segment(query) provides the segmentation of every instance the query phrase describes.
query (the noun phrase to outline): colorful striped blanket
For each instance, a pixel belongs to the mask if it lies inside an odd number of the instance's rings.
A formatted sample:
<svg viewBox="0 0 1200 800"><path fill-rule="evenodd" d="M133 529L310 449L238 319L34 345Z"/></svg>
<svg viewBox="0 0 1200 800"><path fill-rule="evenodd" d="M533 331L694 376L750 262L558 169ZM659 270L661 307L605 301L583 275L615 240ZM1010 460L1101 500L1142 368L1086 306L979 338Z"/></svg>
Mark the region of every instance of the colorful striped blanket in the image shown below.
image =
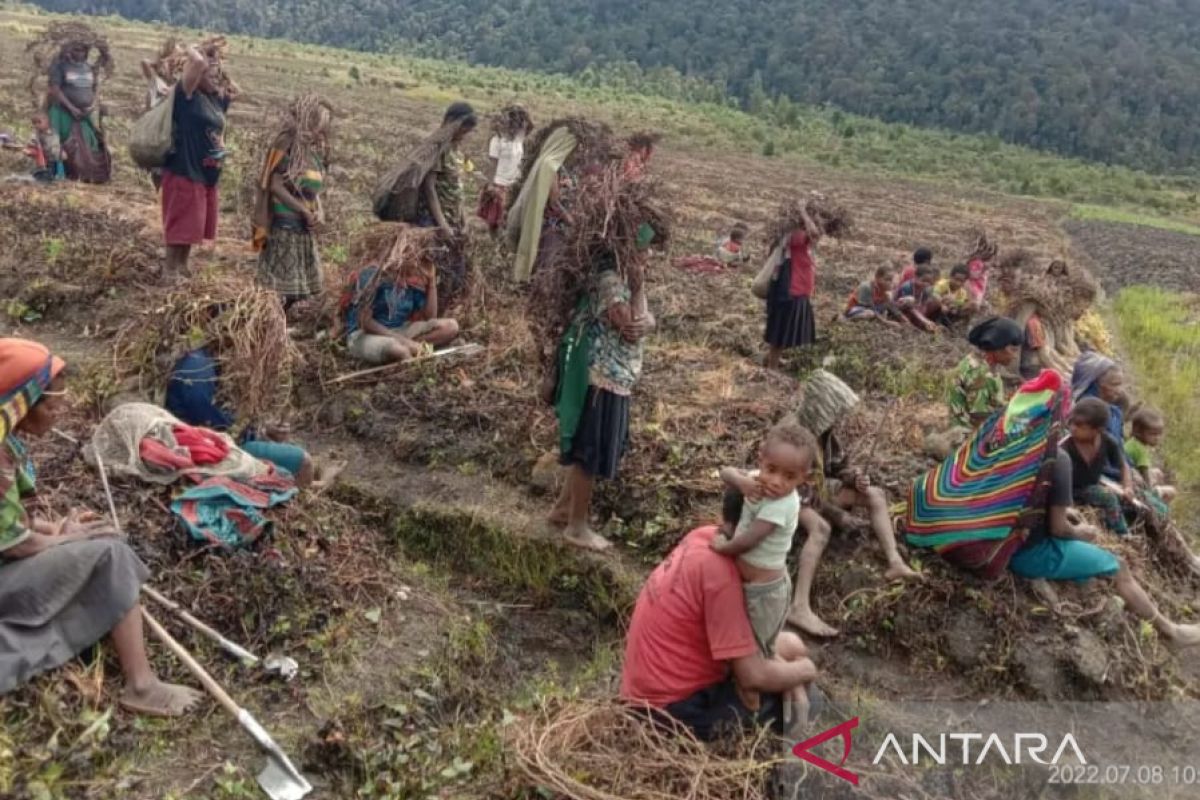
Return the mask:
<svg viewBox="0 0 1200 800"><path fill-rule="evenodd" d="M932 549L955 566L993 580L1000 576L1033 527L1043 522L1066 399L1062 378L1049 369L1020 388L1004 410L991 416L951 457L912 482L904 526L905 540L914 547Z"/></svg>

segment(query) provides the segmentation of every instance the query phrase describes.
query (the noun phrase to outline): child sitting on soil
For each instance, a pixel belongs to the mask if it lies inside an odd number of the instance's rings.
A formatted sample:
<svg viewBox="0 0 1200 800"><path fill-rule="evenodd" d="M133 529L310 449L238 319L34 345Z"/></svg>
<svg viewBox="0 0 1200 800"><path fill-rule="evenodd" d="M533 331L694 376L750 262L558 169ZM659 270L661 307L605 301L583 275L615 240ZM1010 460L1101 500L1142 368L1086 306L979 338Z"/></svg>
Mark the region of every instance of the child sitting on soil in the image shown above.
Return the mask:
<svg viewBox="0 0 1200 800"><path fill-rule="evenodd" d="M821 637L837 636L838 631L821 620L811 608L811 592L818 566L834 529L844 530L853 524L849 514L855 509L865 510L869 516L870 527L884 553L887 565L884 577L889 581L920 578L900 557L885 492L872 484L866 471L851 466L835 433L836 424L859 404L859 397L834 374L817 369L804 385L797 416L801 425L816 434L818 450L813 475L814 480L799 515L799 522L807 534L797 565L795 593L787 621L802 632Z"/></svg>
<svg viewBox="0 0 1200 800"><path fill-rule="evenodd" d="M48 182L65 179L64 153L59 135L50 124L47 114L40 111L32 117L34 135L26 152L35 162L34 176L38 181Z"/></svg>
<svg viewBox="0 0 1200 800"><path fill-rule="evenodd" d="M408 360L420 355L425 349L449 344L458 336L459 328L457 321L449 318L438 318L438 298L436 268L432 262L413 261L385 271L378 279L379 267L369 266L356 273L341 305L346 308L345 323L347 350L352 357L370 364L379 365Z"/></svg>
<svg viewBox="0 0 1200 800"><path fill-rule="evenodd" d="M874 274L873 280L863 281L851 294L842 318L849 320L871 320L878 319L889 324L898 325L902 315L892 300L891 292L893 284L894 272L891 266L885 265L879 267Z"/></svg>
<svg viewBox="0 0 1200 800"><path fill-rule="evenodd" d="M905 318L915 327L925 332L932 333L937 330L937 324L930 318L937 315L938 305L933 294L932 288L939 278L939 270L931 265L923 265L918 267L913 278L900 284L893 296L897 306Z"/></svg>
<svg viewBox="0 0 1200 800"><path fill-rule="evenodd" d="M951 270L949 276L936 282L932 290L939 306L938 322L948 326L959 320L969 318L972 313L978 309L978 305L973 301L966 287L970 269L964 264L957 264Z"/></svg>
<svg viewBox="0 0 1200 800"><path fill-rule="evenodd" d="M724 264L739 265L745 263L748 259L748 255L744 249L744 241L748 231L745 225L738 223L732 229L728 235L719 240L716 249L715 257Z"/></svg>
<svg viewBox="0 0 1200 800"><path fill-rule="evenodd" d="M1136 502L1133 477L1119 444L1106 430L1110 414L1108 405L1098 398L1084 398L1076 403L1069 416L1069 436L1063 447L1072 460L1072 492L1076 503L1097 508L1102 512L1104 524L1111 531L1121 536L1129 535L1129 528L1123 513L1122 504ZM1122 479L1119 486L1104 481L1105 471L1119 470Z"/></svg>
<svg viewBox="0 0 1200 800"><path fill-rule="evenodd" d="M1152 464L1153 451L1161 442L1165 428L1165 422L1161 412L1149 407L1143 407L1131 416L1131 437L1125 442L1125 454L1130 465L1136 470L1135 475L1148 487L1152 488L1165 502L1169 503L1176 497L1176 488L1163 484L1163 472Z"/></svg>
<svg viewBox="0 0 1200 800"><path fill-rule="evenodd" d="M919 247L912 255L911 263L903 267L898 282L902 285L916 277L917 272L924 266L932 266L933 256L932 252L929 248L923 247Z"/></svg>
<svg viewBox="0 0 1200 800"><path fill-rule="evenodd" d="M741 510L734 527L714 539L711 546L714 551L735 558L743 581L748 615L756 638L765 655L771 656L775 639L786 623L792 590L786 571L786 558L791 549L799 517L801 501L797 489L809 480L817 445L811 434L793 421L783 421L769 431L759 450L758 471L748 472L732 468L721 469L721 478L728 488L726 506L727 520L741 498Z"/></svg>

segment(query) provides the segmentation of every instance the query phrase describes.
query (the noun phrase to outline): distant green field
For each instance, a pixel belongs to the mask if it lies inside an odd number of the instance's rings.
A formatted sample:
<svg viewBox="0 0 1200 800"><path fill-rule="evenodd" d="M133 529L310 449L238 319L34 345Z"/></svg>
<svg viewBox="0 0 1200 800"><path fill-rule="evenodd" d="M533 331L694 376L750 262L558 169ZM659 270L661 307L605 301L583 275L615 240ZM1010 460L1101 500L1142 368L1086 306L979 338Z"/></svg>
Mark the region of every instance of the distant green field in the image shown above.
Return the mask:
<svg viewBox="0 0 1200 800"><path fill-rule="evenodd" d="M1079 204L1072 208L1071 215L1073 219L1124 223L1162 229L1196 236L1200 236L1200 226L1179 220L1149 215L1102 206Z"/></svg>
<svg viewBox="0 0 1200 800"><path fill-rule="evenodd" d="M1167 420L1167 429L1161 449L1167 465L1176 474L1182 493L1174 516L1181 520L1192 520L1200 505L1196 490L1200 485L1200 416L1195 412L1200 398L1200 297L1169 292L1158 288L1137 286L1122 290L1114 304L1118 335L1136 374L1139 395L1163 412ZM1197 526L1192 522L1187 526L1194 531Z"/></svg>
<svg viewBox="0 0 1200 800"><path fill-rule="evenodd" d="M624 126L660 129L674 141L703 148L795 160L854 172L914 179L1016 195L1065 200L1079 205L1076 212L1090 218L1118 219L1193 232L1200 229L1200 178L1152 175L1127 168L1090 163L1008 144L994 137L963 135L902 125L784 101L765 101L759 114L749 114L727 103L697 102L697 88L684 80L613 67L596 69L574 77L486 67L400 55L388 55L237 36L231 38L234 54L294 60L300 65L322 64L328 77L351 84L373 82L388 85L399 82L407 94L440 101L459 93L497 100L535 95L539 106L560 108L571 113L594 113ZM21 39L44 20L57 17L26 6L0 10L0 27ZM142 38L164 35L166 28L110 18L90 18L98 25Z"/></svg>

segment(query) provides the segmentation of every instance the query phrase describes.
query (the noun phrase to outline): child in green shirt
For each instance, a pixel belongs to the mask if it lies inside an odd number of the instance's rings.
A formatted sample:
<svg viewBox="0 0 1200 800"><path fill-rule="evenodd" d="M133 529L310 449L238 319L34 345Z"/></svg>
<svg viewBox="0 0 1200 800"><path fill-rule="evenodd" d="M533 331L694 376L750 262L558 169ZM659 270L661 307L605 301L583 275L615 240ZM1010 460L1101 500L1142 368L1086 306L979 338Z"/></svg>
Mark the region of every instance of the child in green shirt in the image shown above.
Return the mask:
<svg viewBox="0 0 1200 800"><path fill-rule="evenodd" d="M1165 420L1158 410L1145 406L1131 417L1132 435L1124 442L1125 454L1136 474L1166 502L1171 502L1176 496L1176 490L1173 486L1163 485L1163 471L1153 466L1153 451L1161 442L1165 428Z"/></svg>

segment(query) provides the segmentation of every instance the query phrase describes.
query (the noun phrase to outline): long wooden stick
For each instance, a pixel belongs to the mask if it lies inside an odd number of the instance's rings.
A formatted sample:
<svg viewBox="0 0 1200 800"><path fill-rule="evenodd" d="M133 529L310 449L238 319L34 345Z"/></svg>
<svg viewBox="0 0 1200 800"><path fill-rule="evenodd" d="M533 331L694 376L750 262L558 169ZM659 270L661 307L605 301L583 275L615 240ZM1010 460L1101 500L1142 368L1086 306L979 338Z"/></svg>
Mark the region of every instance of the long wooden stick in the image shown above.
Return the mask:
<svg viewBox="0 0 1200 800"><path fill-rule="evenodd" d="M336 377L329 382L331 385L400 368L417 363L436 359L451 355L472 355L483 350L482 344L468 344L433 352L428 355L404 361L399 361L350 373Z"/></svg>

